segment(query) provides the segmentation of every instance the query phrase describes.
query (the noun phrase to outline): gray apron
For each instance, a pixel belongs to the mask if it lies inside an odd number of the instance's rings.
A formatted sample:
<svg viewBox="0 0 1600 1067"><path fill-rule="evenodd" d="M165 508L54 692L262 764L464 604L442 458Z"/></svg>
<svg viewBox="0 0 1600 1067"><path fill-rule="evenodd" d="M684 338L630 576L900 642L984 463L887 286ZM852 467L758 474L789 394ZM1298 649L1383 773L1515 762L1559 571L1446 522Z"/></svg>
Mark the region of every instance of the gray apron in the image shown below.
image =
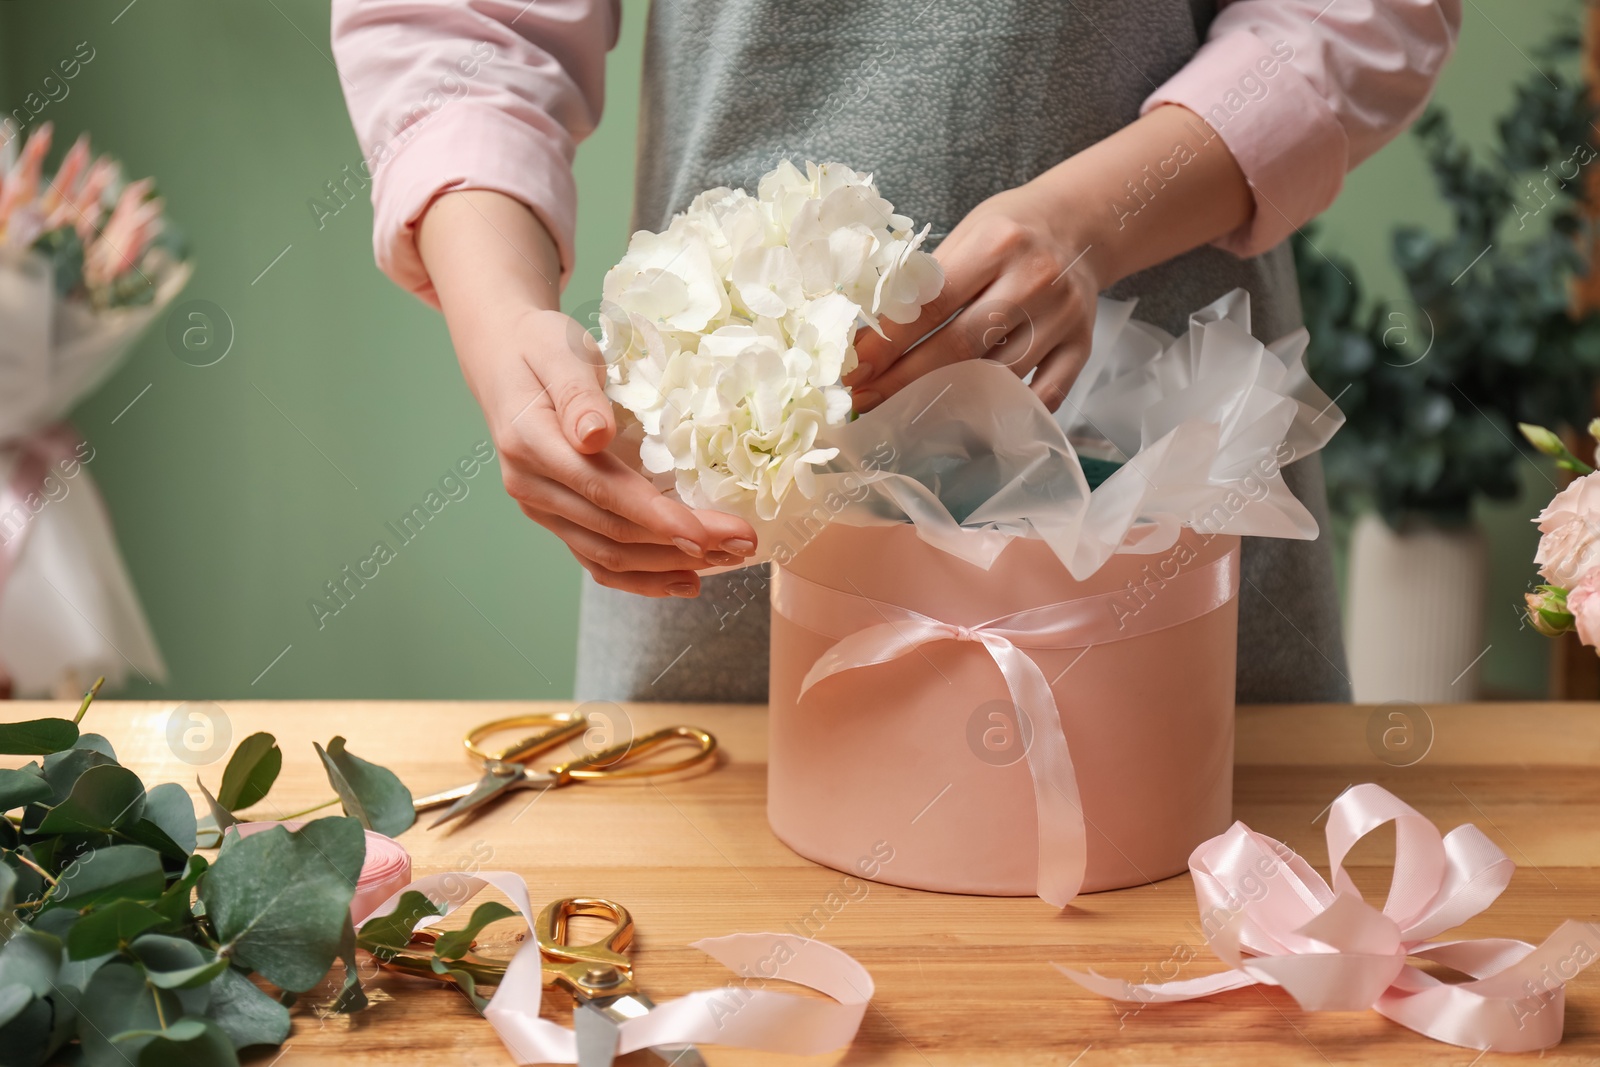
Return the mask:
<svg viewBox="0 0 1600 1067"><path fill-rule="evenodd" d="M1215 5L1200 0L692 0L652 2L645 52L634 226L658 231L700 191L720 185L749 188L781 159L836 161L874 174L883 196L941 238L979 202L1030 179L1134 120L1145 97L1186 63L1202 41ZM767 692L768 636L767 582L761 573L743 572L704 579L699 599L649 599L604 588L584 577L575 686L578 699L765 702ZM1320 462L1313 456L1283 470L1288 485L1316 517L1324 535L1314 542L1245 539L1239 625L1238 698L1241 702L1349 700ZM1267 342L1301 326L1295 273L1287 244L1247 260L1207 246L1122 281L1108 295L1139 300L1134 316L1175 334L1184 330L1189 313L1239 286L1251 294L1253 332Z"/></svg>

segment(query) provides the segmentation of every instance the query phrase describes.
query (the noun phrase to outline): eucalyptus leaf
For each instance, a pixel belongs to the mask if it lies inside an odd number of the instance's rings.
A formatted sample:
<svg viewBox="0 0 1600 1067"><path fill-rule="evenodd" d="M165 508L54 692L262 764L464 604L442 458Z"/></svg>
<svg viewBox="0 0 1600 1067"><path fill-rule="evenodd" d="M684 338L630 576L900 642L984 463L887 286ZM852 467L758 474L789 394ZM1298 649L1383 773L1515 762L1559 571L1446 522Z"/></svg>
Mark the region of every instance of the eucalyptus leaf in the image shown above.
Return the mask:
<svg viewBox="0 0 1600 1067"><path fill-rule="evenodd" d="M28 990L32 995L42 997L51 992L61 964L62 946L58 938L30 929L24 928L15 932L0 950L0 989L14 986Z"/></svg>
<svg viewBox="0 0 1600 1067"><path fill-rule="evenodd" d="M143 970L147 982L158 988L177 990L196 990L214 979L229 966L228 960L188 940L157 933L148 933L136 939L129 949ZM201 1005L185 1000L190 1010L199 1010L210 1003L207 989Z"/></svg>
<svg viewBox="0 0 1600 1067"><path fill-rule="evenodd" d="M365 828L392 837L399 836L415 822L415 813L412 795L395 774L387 769L362 759L347 751L344 737L335 736L324 750L319 744L315 747L324 764L330 783L338 794L347 815L357 818Z"/></svg>
<svg viewBox="0 0 1600 1067"><path fill-rule="evenodd" d="M229 827L238 824L239 820L215 798L197 776L196 782L208 806L215 829L220 833Z"/></svg>
<svg viewBox="0 0 1600 1067"><path fill-rule="evenodd" d="M0 769L0 811L9 811L17 807L43 801L51 795L52 790L37 765L16 769Z"/></svg>
<svg viewBox="0 0 1600 1067"><path fill-rule="evenodd" d="M356 956L356 936L353 924L347 915L339 950L339 956L344 968L344 979L338 992L329 1007L332 1012L343 1014L358 1012L366 1009L370 1004L361 986Z"/></svg>
<svg viewBox="0 0 1600 1067"><path fill-rule="evenodd" d="M140 1062L141 1051L153 1040L148 1034L162 1029L164 1020L179 1020L183 1013L182 1003L175 992L150 986L136 966L116 959L104 965L94 974L82 995L75 998L76 1006L84 1024L78 1031L86 1067L123 1067Z"/></svg>
<svg viewBox="0 0 1600 1067"><path fill-rule="evenodd" d="M267 980L289 991L304 992L323 979L337 955L365 853L365 836L359 821L335 817L315 820L296 833L278 826L229 843L201 881L199 895L218 938L223 942L222 954L261 973Z"/></svg>
<svg viewBox="0 0 1600 1067"><path fill-rule="evenodd" d="M97 752L116 762L117 757L114 748L109 739L97 733L85 732L80 734L73 747L76 749Z"/></svg>
<svg viewBox="0 0 1600 1067"><path fill-rule="evenodd" d="M358 936L358 945L382 961L406 950L417 924L424 918L443 914L443 909L424 894L415 890L405 890L392 913L370 919L363 924Z"/></svg>
<svg viewBox="0 0 1600 1067"><path fill-rule="evenodd" d="M449 967L447 962L436 957L431 961L434 972L450 980L466 997L480 1016L485 1010L489 1001L478 993L475 979L465 970Z"/></svg>
<svg viewBox="0 0 1600 1067"><path fill-rule="evenodd" d="M237 968L229 968L221 973L212 984L212 998L207 1013L226 1033L237 1050L256 1045L278 1045L289 1036L291 1022L288 1009L258 987Z"/></svg>
<svg viewBox="0 0 1600 1067"><path fill-rule="evenodd" d="M39 826L39 833L108 833L123 825L136 822L142 816L145 802L145 791L137 775L122 766L92 766L77 778L68 797L49 812Z"/></svg>
<svg viewBox="0 0 1600 1067"><path fill-rule="evenodd" d="M43 762L42 775L51 786L52 794L42 803L53 807L66 799L80 776L91 768L102 766L116 766L116 760L113 756L92 747L76 747L48 756Z"/></svg>
<svg viewBox="0 0 1600 1067"><path fill-rule="evenodd" d="M13 1016L0 1029L0 1054L6 1067L39 1067L46 1062L52 1049L52 1008L47 1000L24 994L26 1000Z"/></svg>
<svg viewBox="0 0 1600 1067"><path fill-rule="evenodd" d="M0 987L0 1028L21 1014L34 998L33 991L21 985Z"/></svg>
<svg viewBox="0 0 1600 1067"><path fill-rule="evenodd" d="M228 1035L215 1023L208 1019L198 1018L186 1018L171 1026L163 1033L153 1036L143 1048L137 1060L137 1067L237 1067L238 1059Z"/></svg>
<svg viewBox="0 0 1600 1067"><path fill-rule="evenodd" d="M66 939L67 952L70 959L80 961L115 952L144 932L165 923L166 919L157 911L132 899L116 899L94 909L74 923Z"/></svg>
<svg viewBox="0 0 1600 1067"><path fill-rule="evenodd" d="M183 873L179 879L167 887L152 907L173 925L179 924L192 915L192 891L209 866L204 856L190 855Z"/></svg>
<svg viewBox="0 0 1600 1067"><path fill-rule="evenodd" d="M40 908L30 926L35 931L49 935L59 940L64 944L72 929L81 917L79 913L69 908Z"/></svg>
<svg viewBox="0 0 1600 1067"><path fill-rule="evenodd" d="M8 916L12 913L16 900L17 874L9 864L0 862L0 916ZM13 931L13 925L6 923L0 923L0 947Z"/></svg>
<svg viewBox="0 0 1600 1067"><path fill-rule="evenodd" d="M0 723L0 754L13 755L47 755L72 748L79 736L78 725L70 720L58 718L45 718L13 723Z"/></svg>
<svg viewBox="0 0 1600 1067"><path fill-rule="evenodd" d="M231 813L251 807L263 799L278 776L282 763L282 752L271 733L259 732L247 737L238 745L225 768L216 800Z"/></svg>
<svg viewBox="0 0 1600 1067"><path fill-rule="evenodd" d="M116 836L123 840L147 846L155 850L175 868L185 862L189 853L179 843L175 841L158 825L149 819L142 818L137 821L118 830Z"/></svg>
<svg viewBox="0 0 1600 1067"><path fill-rule="evenodd" d="M118 897L140 900L154 900L162 894L166 881L160 855L152 849L139 845L113 845L86 854L64 869L58 879L58 885L51 893L48 907L68 906L78 910Z"/></svg>
<svg viewBox="0 0 1600 1067"><path fill-rule="evenodd" d="M181 850L180 861L196 848L197 821L194 805L187 792L180 784L168 782L157 785L147 791L144 820L157 826Z"/></svg>
<svg viewBox="0 0 1600 1067"><path fill-rule="evenodd" d="M458 959L469 951L473 941L482 930L493 922L519 915L519 912L500 902L491 900L477 906L468 922L464 927L441 934L435 943L434 952L436 956L446 959Z"/></svg>

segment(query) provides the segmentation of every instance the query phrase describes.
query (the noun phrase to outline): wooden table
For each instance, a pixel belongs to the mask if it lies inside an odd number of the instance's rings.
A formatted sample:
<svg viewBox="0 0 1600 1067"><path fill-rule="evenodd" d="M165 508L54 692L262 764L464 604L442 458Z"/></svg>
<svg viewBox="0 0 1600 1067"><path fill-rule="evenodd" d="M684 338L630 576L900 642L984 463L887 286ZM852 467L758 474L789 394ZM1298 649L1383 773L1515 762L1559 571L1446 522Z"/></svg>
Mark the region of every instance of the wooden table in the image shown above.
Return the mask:
<svg viewBox="0 0 1600 1067"><path fill-rule="evenodd" d="M1061 914L1037 900L949 896L875 885L811 929L863 961L878 989L853 1048L811 1060L710 1047L709 1064L990 1065L1385 1063L1468 1065L1512 1060L1432 1042L1370 1013L1304 1013L1279 989L1246 989L1191 1003L1128 1009L1090 995L1052 969L1051 960L1138 980L1141 970L1190 951L1184 977L1220 969L1201 940L1188 875L1144 887L1083 897ZM783 930L810 918L844 877L793 855L770 834L764 817L765 719L761 707L637 705L626 709L638 731L678 720L703 725L722 739L727 762L712 775L662 786L570 789L504 805L453 834L414 829L402 837L420 874L467 867L513 869L528 878L535 900L580 893L614 897L632 908L641 930L636 961L642 985L658 999L725 983L730 974L686 944L699 938L737 931ZM1321 812L1347 784L1375 780L1446 828L1473 821L1520 865L1511 886L1492 908L1460 929L1459 937L1510 936L1537 943L1564 918L1600 920L1600 707L1570 703L1431 707L1432 749L1416 764L1399 768L1373 754L1368 723L1388 710L1346 706L1241 708L1235 814L1258 830L1285 841L1325 873ZM282 779L258 811L264 818L314 804L331 794L310 744L343 733L353 752L391 767L419 795L462 782L473 770L458 754L458 737L471 724L531 709L523 703L225 703L234 743L257 729L275 732L286 753ZM289 1043L256 1061L286 1067L420 1064L509 1065L494 1034L456 992L385 973L372 984L376 1007L358 1016L320 1018L302 997ZM107 735L147 784L176 780L193 790L196 771L215 786L223 759L198 767L177 758L165 737L172 704L102 702L93 707L85 727ZM1597 967L1568 985L1566 1040L1539 1062L1600 1065L1600 972ZM1386 847L1367 842L1353 857L1354 875L1369 894L1388 884ZM14 703L0 709L8 720L72 712L67 705ZM642 1052L618 1063L658 1063Z"/></svg>

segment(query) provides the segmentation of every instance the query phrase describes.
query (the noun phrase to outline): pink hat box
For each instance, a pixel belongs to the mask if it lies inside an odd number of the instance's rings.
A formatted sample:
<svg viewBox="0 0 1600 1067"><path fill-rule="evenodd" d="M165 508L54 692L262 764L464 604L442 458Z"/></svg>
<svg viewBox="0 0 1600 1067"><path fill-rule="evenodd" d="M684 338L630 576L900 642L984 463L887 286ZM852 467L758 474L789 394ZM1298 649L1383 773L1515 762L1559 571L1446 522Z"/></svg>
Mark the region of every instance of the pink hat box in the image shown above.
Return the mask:
<svg viewBox="0 0 1600 1067"><path fill-rule="evenodd" d="M911 524L861 527L833 523L774 571L772 592L768 817L774 833L799 855L850 874L916 889L981 895L1042 896L1059 906L1076 894L1140 885L1184 871L1192 849L1231 825L1239 537L1183 530L1173 547L1153 554L1119 553L1085 581L1075 580L1044 541L1017 536L987 571L922 541Z"/></svg>

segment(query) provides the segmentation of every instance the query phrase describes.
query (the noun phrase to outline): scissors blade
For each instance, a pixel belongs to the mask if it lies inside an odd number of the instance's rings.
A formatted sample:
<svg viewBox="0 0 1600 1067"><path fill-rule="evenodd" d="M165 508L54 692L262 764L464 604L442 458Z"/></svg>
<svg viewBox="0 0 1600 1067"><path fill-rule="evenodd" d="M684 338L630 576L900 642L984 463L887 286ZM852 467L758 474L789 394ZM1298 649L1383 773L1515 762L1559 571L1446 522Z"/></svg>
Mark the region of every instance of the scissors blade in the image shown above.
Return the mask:
<svg viewBox="0 0 1600 1067"><path fill-rule="evenodd" d="M620 1023L592 1003L579 1003L574 1012L574 1023L579 1067L612 1067L616 1056L620 1037Z"/></svg>
<svg viewBox="0 0 1600 1067"><path fill-rule="evenodd" d="M706 1067L706 1063L697 1048L693 1045L681 1046L671 1046L659 1045L648 1048L650 1052L672 1067Z"/></svg>
<svg viewBox="0 0 1600 1067"><path fill-rule="evenodd" d="M625 1019L641 1017L655 1008L654 1002L642 992L590 1001L586 1006L599 1011L615 1021L619 1025ZM649 1047L648 1051L673 1067L706 1067L705 1061L694 1045L673 1046L659 1045Z"/></svg>
<svg viewBox="0 0 1600 1067"><path fill-rule="evenodd" d="M429 830L475 810L523 783L525 776L519 767L515 773L486 773L471 791L456 801L438 818L429 825Z"/></svg>

